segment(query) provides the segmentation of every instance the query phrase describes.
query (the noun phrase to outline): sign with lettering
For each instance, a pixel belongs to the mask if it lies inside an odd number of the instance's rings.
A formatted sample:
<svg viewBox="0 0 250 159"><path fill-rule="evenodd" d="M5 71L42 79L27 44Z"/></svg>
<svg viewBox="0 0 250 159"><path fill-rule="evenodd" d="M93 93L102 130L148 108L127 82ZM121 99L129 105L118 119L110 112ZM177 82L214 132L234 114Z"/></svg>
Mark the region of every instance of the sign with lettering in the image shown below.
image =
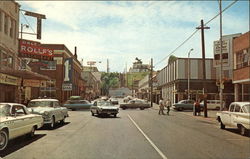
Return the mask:
<svg viewBox="0 0 250 159"><path fill-rule="evenodd" d="M62 88L63 91L72 91L72 83L63 83Z"/></svg>
<svg viewBox="0 0 250 159"><path fill-rule="evenodd" d="M36 80L24 79L23 82L23 86L28 87L40 87L41 85L41 81L40 80Z"/></svg>
<svg viewBox="0 0 250 159"><path fill-rule="evenodd" d="M67 58L66 60L65 58L64 65L64 82L71 82L72 80L72 67L73 59L71 58Z"/></svg>
<svg viewBox="0 0 250 159"><path fill-rule="evenodd" d="M37 59L46 60L53 60L54 54L54 50L52 49L42 47L40 43L35 41L26 40L22 39L20 39L19 42L20 43L19 50L19 56L22 57Z"/></svg>
<svg viewBox="0 0 250 159"><path fill-rule="evenodd" d="M16 85L17 86L21 84L21 79L16 77L1 73L0 74L0 83L5 84L12 85Z"/></svg>

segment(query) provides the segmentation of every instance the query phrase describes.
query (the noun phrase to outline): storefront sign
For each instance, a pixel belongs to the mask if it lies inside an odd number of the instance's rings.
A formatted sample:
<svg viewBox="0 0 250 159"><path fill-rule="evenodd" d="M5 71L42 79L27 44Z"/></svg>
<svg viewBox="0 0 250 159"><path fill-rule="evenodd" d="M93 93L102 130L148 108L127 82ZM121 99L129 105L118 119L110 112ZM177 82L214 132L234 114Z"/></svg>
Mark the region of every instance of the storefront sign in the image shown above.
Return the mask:
<svg viewBox="0 0 250 159"><path fill-rule="evenodd" d="M64 75L64 82L71 82L72 80L72 67L73 59L71 58L67 58L66 60L65 58L64 67L64 72L65 70Z"/></svg>
<svg viewBox="0 0 250 159"><path fill-rule="evenodd" d="M41 86L41 82L38 80L34 80L24 79L23 82L23 86L28 87L40 87Z"/></svg>
<svg viewBox="0 0 250 159"><path fill-rule="evenodd" d="M0 73L0 83L5 84L12 85L16 85L17 86L21 84L21 82L20 78L19 78L12 76L6 74Z"/></svg>
<svg viewBox="0 0 250 159"><path fill-rule="evenodd" d="M72 91L72 83L63 83L62 88L63 91Z"/></svg>
<svg viewBox="0 0 250 159"><path fill-rule="evenodd" d="M52 49L42 47L40 43L38 42L32 41L21 39L19 41L20 44L19 49L19 55L20 57L24 57L36 59L47 60L53 60L54 52L54 50Z"/></svg>
<svg viewBox="0 0 250 159"><path fill-rule="evenodd" d="M223 66L228 66L229 62L229 58L228 56L230 53L230 45L229 45L230 43L229 42L231 41L227 40L223 40L222 43L222 60ZM220 41L214 41L214 67L218 67L220 64Z"/></svg>

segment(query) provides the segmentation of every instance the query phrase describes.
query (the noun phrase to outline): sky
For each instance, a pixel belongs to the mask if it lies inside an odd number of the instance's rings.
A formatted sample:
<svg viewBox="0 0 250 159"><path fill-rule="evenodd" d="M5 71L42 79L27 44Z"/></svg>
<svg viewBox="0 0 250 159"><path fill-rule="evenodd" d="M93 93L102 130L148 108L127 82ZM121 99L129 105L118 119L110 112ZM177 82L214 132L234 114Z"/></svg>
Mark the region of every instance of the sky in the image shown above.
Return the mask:
<svg viewBox="0 0 250 159"><path fill-rule="evenodd" d="M24 39L34 40L47 44L64 44L73 54L75 45L77 48L78 60L83 61L83 65L87 65L87 61L96 61L96 67L101 71L107 71L107 58L109 61L109 67L111 72L124 72L127 64L127 70L131 67L137 56L142 62L149 65L151 57L153 60L154 70L160 70L166 66L169 55L172 54L178 57L186 57L190 49L195 49L191 52L190 57L201 57L201 36L199 31L190 39L184 44L180 48L176 49L182 43L193 33L200 24L202 18L205 23L219 13L219 3L216 1L16 1L21 5L21 9L30 11L46 15L46 19L42 21L42 40L37 40L36 36L28 35L23 35ZM224 35L239 33L244 33L249 31L249 1L237 1L235 4L222 13L222 31ZM219 20L219 16L206 25L211 28L205 30L205 36L206 58L213 58L213 41L219 40L220 33ZM20 13L20 23L29 25L31 26L23 29L27 32L36 32L36 18L25 16ZM221 9L225 8L234 1L223 1Z"/></svg>

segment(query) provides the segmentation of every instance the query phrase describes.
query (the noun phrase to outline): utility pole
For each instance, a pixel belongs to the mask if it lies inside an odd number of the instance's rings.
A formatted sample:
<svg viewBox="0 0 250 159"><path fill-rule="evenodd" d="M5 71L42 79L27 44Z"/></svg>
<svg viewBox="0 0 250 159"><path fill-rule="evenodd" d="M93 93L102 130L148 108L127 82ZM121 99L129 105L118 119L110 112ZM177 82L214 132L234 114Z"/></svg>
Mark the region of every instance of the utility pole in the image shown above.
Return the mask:
<svg viewBox="0 0 250 159"><path fill-rule="evenodd" d="M219 4L220 16L220 86L219 84L220 90L219 94L220 100L220 108L221 112L223 108L223 85L222 81L223 77L223 67L222 52L222 9L221 11L222 6L221 1L223 0L219 0Z"/></svg>
<svg viewBox="0 0 250 159"><path fill-rule="evenodd" d="M107 59L107 73L109 73L109 59Z"/></svg>
<svg viewBox="0 0 250 159"><path fill-rule="evenodd" d="M201 26L196 28L197 29L201 29L201 35L202 51L202 60L203 76L203 94L204 98L203 96L204 100L203 98L204 102L204 117L207 117L207 96L206 92L207 94L205 79L206 81L206 74L205 59L205 46L204 33L204 29L210 29L210 27L204 27L204 24L202 19L201 21Z"/></svg>
<svg viewBox="0 0 250 159"><path fill-rule="evenodd" d="M151 57L151 64L150 68L151 66L150 73L150 86L151 92L150 90L151 96L150 94L151 107L153 106L153 60Z"/></svg>

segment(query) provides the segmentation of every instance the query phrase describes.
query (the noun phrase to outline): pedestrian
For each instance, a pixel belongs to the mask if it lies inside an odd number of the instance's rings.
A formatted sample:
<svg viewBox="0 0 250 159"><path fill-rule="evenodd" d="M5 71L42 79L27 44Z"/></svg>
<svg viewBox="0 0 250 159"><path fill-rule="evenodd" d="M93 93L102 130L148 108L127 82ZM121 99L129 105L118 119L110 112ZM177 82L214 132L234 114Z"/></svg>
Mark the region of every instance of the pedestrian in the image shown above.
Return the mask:
<svg viewBox="0 0 250 159"><path fill-rule="evenodd" d="M165 104L163 99L161 98L160 97L159 106L159 110L158 114L161 115L159 114L165 115L164 110L164 108Z"/></svg>
<svg viewBox="0 0 250 159"><path fill-rule="evenodd" d="M196 115L200 116L200 100L199 99L195 101L194 104L194 114L196 117Z"/></svg>
<svg viewBox="0 0 250 159"><path fill-rule="evenodd" d="M170 99L167 99L166 108L167 106L167 115L169 115L171 104L171 103Z"/></svg>

